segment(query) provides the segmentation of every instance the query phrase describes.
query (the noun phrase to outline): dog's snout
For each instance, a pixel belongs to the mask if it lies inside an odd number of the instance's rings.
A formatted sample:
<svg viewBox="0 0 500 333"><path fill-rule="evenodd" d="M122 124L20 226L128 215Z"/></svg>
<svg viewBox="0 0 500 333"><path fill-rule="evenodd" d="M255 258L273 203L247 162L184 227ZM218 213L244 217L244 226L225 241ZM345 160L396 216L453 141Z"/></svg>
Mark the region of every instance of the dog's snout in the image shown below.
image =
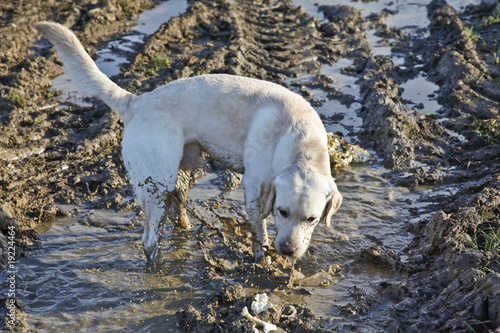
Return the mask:
<svg viewBox="0 0 500 333"><path fill-rule="evenodd" d="M281 253L284 255L291 256L297 251L296 247L292 246L289 242L282 242L280 246Z"/></svg>

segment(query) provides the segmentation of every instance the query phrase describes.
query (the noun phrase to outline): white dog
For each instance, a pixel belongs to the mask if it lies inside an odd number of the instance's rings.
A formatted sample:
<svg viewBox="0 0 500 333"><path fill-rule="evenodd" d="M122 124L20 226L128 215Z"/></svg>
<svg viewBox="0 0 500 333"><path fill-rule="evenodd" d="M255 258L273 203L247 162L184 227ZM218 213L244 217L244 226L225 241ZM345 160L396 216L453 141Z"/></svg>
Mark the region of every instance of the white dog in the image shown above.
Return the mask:
<svg viewBox="0 0 500 333"><path fill-rule="evenodd" d="M153 262L157 259L161 224L165 217L166 208L177 198L181 201L180 225L188 228L189 224L184 206L189 183L178 179L178 175L199 165L203 150L233 169L244 173L243 182L247 212L252 226L256 261L263 258L269 245L265 218L272 213L277 226L276 251L295 260L306 252L315 226L322 220L329 226L331 216L340 206L342 198L331 175L325 129L315 110L300 96L279 85L259 80L227 75L205 75L176 81L139 96L130 93L119 87L101 72L75 36L70 30L56 23L40 22L34 27L52 42L67 71L83 93L100 98L122 117L124 124L122 151L124 163L132 181L138 202L144 208L146 221L142 240L147 258Z"/></svg>

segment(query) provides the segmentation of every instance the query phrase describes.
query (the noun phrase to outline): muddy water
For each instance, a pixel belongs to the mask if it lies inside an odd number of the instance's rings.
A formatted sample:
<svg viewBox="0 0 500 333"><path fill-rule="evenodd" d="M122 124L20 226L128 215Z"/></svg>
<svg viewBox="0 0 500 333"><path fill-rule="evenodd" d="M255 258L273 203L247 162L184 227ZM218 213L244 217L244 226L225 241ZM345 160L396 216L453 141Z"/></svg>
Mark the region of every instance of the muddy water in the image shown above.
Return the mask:
<svg viewBox="0 0 500 333"><path fill-rule="evenodd" d="M425 0L407 1L402 0L389 2L338 0L335 4L351 6L361 11L362 15L367 16L373 13L381 13L382 9L387 9L396 13L385 18L384 23L389 26L402 29L405 33L422 36L428 33L426 28L430 22L427 16L427 6L429 1ZM404 90L402 96L410 105L415 105L426 114L435 114L441 108L436 99L438 86L432 82L426 79L426 73L420 72L418 76L405 82L401 86ZM394 53L388 44L393 40L390 39L381 44L382 38L376 35L376 30L372 29L365 32L368 41L371 45L373 55L382 55L391 57L395 65L403 66L404 62L404 55L398 53ZM296 0L295 3L304 6L309 13L316 16L322 21L324 14L317 12L317 7L321 5L332 5L332 1L322 0L318 1L314 0ZM446 2L457 10L463 10L467 4L479 4L479 0L464 1L456 0L451 0Z"/></svg>
<svg viewBox="0 0 500 333"><path fill-rule="evenodd" d="M39 232L43 247L39 252L23 260L21 269L26 305L27 321L31 327L40 332L91 330L98 332L121 330L154 331L166 326L176 327L172 316L178 308L184 306L187 302L203 296L202 288L191 282L191 277L197 273L190 269L195 261L201 260L199 253L194 253L191 249L197 246L185 238L173 236L162 245L169 250L168 260L159 268L152 270L145 265L140 243L140 235L142 228L135 224L133 215L112 213L108 211L94 211L84 213L93 217L91 224L79 222L79 218L65 218L43 227L46 231Z"/></svg>
<svg viewBox="0 0 500 333"><path fill-rule="evenodd" d="M148 267L142 252L141 237L143 220L130 214L80 209L74 215L39 227L41 248L19 262L28 324L39 332L85 329L98 331L121 330L159 331L168 328L175 331L175 311L210 294L211 281L199 279L197 270L203 265L203 253L193 236L196 231L180 233L168 226L162 241L163 256L162 264L154 268ZM299 265L306 276L311 275L320 269L326 270L329 265L336 264L342 266L344 277L328 288L304 287L311 295L291 290L277 294L285 300L306 305L319 315L335 315L338 307L353 301L348 292L354 285L368 292L374 290L379 282L398 277L392 272L367 264L358 264L355 260L360 250L376 245L398 252L406 246L412 237L404 228L421 218L410 215L411 202L419 202L423 193L413 193L404 188L391 186L383 177L384 168L372 165L347 168L335 175L346 202L335 216L335 227L330 229L321 225L316 229L311 248L314 255L304 259ZM216 201L226 209L218 209L215 214L223 217L244 215L242 188L227 192L219 189L218 179L211 173L200 180L190 194L191 206L198 216L214 220L213 211L196 203ZM199 222L194 218L193 222L199 226Z"/></svg>
<svg viewBox="0 0 500 333"><path fill-rule="evenodd" d="M193 236L197 229L190 232L178 232L167 226L162 239L163 258L161 264L154 268L148 266L142 253L141 237L143 220L130 213L118 213L105 210L99 211L77 208L73 215L39 227L41 247L19 262L27 323L35 330L41 332L89 330L97 332L118 331L182 331L176 325L174 315L175 311L208 296L212 289L210 282L199 278L198 271L204 264L202 249ZM424 217L431 190L410 191L406 188L393 186L384 177L385 170L379 163L368 165L355 165L338 171L335 176L345 202L334 217L335 227L328 229L321 225L316 229L311 246L311 254L298 263L305 275L310 275L333 264L340 265L344 276L331 286L323 288L304 286L309 295L291 289L277 294L288 301L302 303L320 315L335 315L339 307L353 301L349 291L354 285L368 292L374 290L379 282L399 278L393 271L356 261L360 250L376 245L400 253L413 238L407 228ZM357 112L361 106L356 78L341 73L341 69L353 63L348 59L341 59L336 65L322 68L321 74L332 76L342 93L354 96L354 102L348 106L334 100L328 100L322 91L310 91L325 101L315 109L324 116L327 131L340 132L349 140L355 141L362 124ZM216 173L208 173L190 192L190 207L198 216L216 220L220 217L245 217L242 188L231 191L222 190ZM105 50L99 52L103 60L98 60L99 66L114 64L111 68L104 69L111 76L122 60ZM140 18L146 22L153 22L156 14L164 18L182 11L177 8L172 12L164 13L165 7L159 7ZM353 6L364 6L366 13L381 11L386 5L378 2L343 2ZM425 13L425 7L418 2L407 3L398 1L389 6L397 6L402 14L417 8ZM436 88L421 77L415 89L428 98ZM410 30L427 25L426 18L416 23L403 18L399 21L386 21L395 25L410 22L406 27ZM316 8L305 1L296 1L314 15ZM130 47L118 41L111 48L126 49ZM404 97L415 104L424 103L414 96ZM390 53L390 49L378 49L374 40L374 52ZM148 26L148 30L137 35L152 33L156 26ZM219 207L216 211L210 208L211 202L217 202ZM123 37L134 43L141 40ZM199 226L200 221L193 217L193 222ZM305 77L293 81L309 80ZM435 109L438 105L426 106ZM272 222L270 228L273 235Z"/></svg>

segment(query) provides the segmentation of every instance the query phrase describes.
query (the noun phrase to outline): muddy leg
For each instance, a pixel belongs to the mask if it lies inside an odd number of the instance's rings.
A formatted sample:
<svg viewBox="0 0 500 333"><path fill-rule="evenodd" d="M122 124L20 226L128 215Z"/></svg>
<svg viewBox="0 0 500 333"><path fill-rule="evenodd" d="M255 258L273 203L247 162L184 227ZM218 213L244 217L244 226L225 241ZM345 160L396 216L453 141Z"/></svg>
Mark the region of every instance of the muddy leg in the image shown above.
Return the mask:
<svg viewBox="0 0 500 333"><path fill-rule="evenodd" d="M271 260L267 255L269 244L267 229L266 220L261 218L261 210L260 205L259 190L251 185L247 185L245 188L245 195L246 209L250 220L250 224L253 234L253 244L255 259L256 262L267 262Z"/></svg>
<svg viewBox="0 0 500 333"><path fill-rule="evenodd" d="M159 257L158 255L160 246L159 243L159 239L161 235L161 225L163 224L164 206L157 203L157 200L152 198L148 198L145 203L144 212L145 210L145 221L144 232L142 238L144 248L144 252L149 262L154 263L158 261Z"/></svg>
<svg viewBox="0 0 500 333"><path fill-rule="evenodd" d="M267 255L268 255L269 243L267 231L267 227L266 220L260 218L257 220L252 220L256 222L251 222L251 228L254 236L253 239L253 249L255 257L255 262L265 262L270 259Z"/></svg>
<svg viewBox="0 0 500 333"><path fill-rule="evenodd" d="M184 140L181 133L177 133L178 129L174 127L169 129L170 137L166 137L163 133L153 131L144 137L135 134L143 132L142 123L138 122L140 128L134 128L134 123L127 128L122 141L122 153L125 165L132 181L138 202L143 205L146 220L142 239L144 246L144 252L149 262L158 262L159 242L161 226L165 219L167 206L175 191L179 166L182 156Z"/></svg>
<svg viewBox="0 0 500 333"><path fill-rule="evenodd" d="M177 214L178 216L172 219L173 225L177 228L188 230L192 227L187 214L186 206L186 202L189 188L190 184L190 171L179 170L175 193L176 201L174 204L177 205Z"/></svg>

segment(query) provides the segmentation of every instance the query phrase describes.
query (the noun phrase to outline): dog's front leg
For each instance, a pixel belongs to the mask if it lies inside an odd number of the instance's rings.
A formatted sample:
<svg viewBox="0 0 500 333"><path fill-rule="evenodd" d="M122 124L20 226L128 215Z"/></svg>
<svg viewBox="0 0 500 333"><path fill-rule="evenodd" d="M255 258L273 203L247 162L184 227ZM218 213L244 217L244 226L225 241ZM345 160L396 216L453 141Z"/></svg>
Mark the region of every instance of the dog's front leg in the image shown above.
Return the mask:
<svg viewBox="0 0 500 333"><path fill-rule="evenodd" d="M258 189L252 190L248 185L245 189L245 194L246 208L250 223L253 235L253 248L256 262L265 262L269 261L269 257L267 255L267 251L269 247L269 243L267 229L266 220L261 218L261 211L259 194Z"/></svg>
<svg viewBox="0 0 500 333"><path fill-rule="evenodd" d="M254 212L249 212L254 210L252 208L248 212L250 219L252 231L254 235L254 246L253 244L255 259L257 263L265 259L269 247L269 243L267 231L267 225L265 219L261 219L260 214L260 210L258 209Z"/></svg>

